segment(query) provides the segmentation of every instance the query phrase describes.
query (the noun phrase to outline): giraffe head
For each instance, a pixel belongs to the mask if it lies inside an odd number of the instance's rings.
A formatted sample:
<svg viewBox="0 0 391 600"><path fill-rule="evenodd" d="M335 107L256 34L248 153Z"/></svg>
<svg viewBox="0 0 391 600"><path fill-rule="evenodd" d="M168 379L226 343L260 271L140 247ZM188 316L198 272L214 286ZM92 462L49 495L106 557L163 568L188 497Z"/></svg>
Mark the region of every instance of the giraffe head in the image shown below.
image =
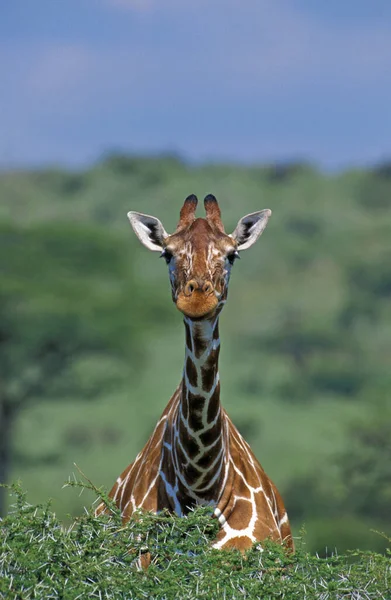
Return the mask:
<svg viewBox="0 0 391 600"><path fill-rule="evenodd" d="M248 248L254 244L265 228L271 213L268 209L249 214L240 219L233 233L229 235L225 233L217 200L212 194L205 197L204 204L207 218L196 218L195 213L198 200L195 195L190 195L185 201L180 213L180 219L174 234L168 234L159 220L155 217L132 211L128 213L129 220L138 238L148 249L159 252L168 265L173 300L179 310L186 316L192 319L204 319L212 317L219 313L226 300L231 269L235 259L239 258L239 252Z"/></svg>

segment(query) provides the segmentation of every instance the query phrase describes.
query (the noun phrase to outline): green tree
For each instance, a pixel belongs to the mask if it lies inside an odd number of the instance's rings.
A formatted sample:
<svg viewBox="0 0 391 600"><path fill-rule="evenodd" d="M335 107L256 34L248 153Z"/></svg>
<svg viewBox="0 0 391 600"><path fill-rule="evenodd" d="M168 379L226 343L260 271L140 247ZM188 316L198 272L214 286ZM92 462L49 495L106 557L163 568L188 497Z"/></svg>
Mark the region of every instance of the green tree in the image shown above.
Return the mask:
<svg viewBox="0 0 391 600"><path fill-rule="evenodd" d="M79 226L43 227L28 230L2 225L1 232L3 250L0 254L0 271L2 282L0 303L0 483L8 482L12 458L15 423L20 413L33 403L45 398L60 399L73 394L82 398L91 398L112 384L113 372L97 372L93 381L86 381L75 373L74 367L77 361L105 356L121 363L126 361L136 369L141 359L137 322L131 316L136 304L142 304L140 296L134 292L129 257L122 244L110 234ZM0 488L0 514L4 513L4 488Z"/></svg>

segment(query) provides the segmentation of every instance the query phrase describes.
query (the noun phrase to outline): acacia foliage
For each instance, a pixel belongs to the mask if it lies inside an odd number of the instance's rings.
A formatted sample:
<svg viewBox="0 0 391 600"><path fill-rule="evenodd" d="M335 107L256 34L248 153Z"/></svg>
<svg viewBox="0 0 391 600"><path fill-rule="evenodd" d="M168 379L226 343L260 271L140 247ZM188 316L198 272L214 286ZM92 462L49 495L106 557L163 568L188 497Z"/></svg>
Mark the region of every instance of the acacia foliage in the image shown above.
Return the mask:
<svg viewBox="0 0 391 600"><path fill-rule="evenodd" d="M217 523L211 516L210 509L200 508L185 518L163 515L141 514L124 527L116 511L109 517L96 517L89 511L65 529L47 504L39 506L30 505L21 489L14 486L16 501L11 512L0 524L0 597L7 600L98 598L144 598L162 600L212 598L239 599L243 598L321 600L343 599L368 600L389 599L391 591L391 556L357 551L346 555L321 558L309 555L301 543L295 554L288 553L279 545L269 542L255 546L244 555L236 551L211 550L211 541L216 533ZM146 572L137 568L137 558L146 551L151 552L152 564Z"/></svg>

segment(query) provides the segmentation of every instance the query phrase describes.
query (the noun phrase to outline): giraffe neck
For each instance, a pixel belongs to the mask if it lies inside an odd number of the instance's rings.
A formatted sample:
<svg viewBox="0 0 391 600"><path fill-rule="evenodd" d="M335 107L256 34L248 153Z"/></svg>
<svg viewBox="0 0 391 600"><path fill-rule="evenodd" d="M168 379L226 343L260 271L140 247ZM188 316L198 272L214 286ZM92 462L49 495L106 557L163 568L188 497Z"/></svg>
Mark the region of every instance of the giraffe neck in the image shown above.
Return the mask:
<svg viewBox="0 0 391 600"><path fill-rule="evenodd" d="M221 493L226 475L227 455L227 436L224 417L220 401L220 386L218 368L218 361L220 346L218 327L218 316L213 320L195 321L185 318L186 340L185 361L180 403L176 419L173 449L175 469L183 496L187 497L188 505L217 502Z"/></svg>

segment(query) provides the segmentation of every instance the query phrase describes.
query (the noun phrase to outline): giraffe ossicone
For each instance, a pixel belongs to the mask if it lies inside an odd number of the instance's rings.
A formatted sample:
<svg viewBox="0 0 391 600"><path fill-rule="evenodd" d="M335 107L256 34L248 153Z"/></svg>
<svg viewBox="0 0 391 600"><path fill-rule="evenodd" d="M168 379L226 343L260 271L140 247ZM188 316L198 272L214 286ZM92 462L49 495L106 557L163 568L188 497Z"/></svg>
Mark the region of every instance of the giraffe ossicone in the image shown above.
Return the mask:
<svg viewBox="0 0 391 600"><path fill-rule="evenodd" d="M156 217L129 211L128 217L137 237L148 249L160 252L168 266L173 302L184 315L185 337L185 360L182 380L171 398L146 445L115 482L110 494L120 509L124 520L128 520L136 509L158 512L167 509L181 516L197 505L211 505L221 526L213 547L247 549L255 542L270 538L284 543L293 550L293 540L286 511L278 490L266 474L247 443L235 427L220 403L220 381L218 365L220 347L219 328L219 315L226 301L231 268L239 253L253 245L266 227L271 211L267 209L249 214L240 219L232 235L225 232L217 199L209 194L204 201L206 218L196 218L197 197L192 195L185 200L175 232L169 235ZM97 509L98 514L106 508L103 502Z"/></svg>

